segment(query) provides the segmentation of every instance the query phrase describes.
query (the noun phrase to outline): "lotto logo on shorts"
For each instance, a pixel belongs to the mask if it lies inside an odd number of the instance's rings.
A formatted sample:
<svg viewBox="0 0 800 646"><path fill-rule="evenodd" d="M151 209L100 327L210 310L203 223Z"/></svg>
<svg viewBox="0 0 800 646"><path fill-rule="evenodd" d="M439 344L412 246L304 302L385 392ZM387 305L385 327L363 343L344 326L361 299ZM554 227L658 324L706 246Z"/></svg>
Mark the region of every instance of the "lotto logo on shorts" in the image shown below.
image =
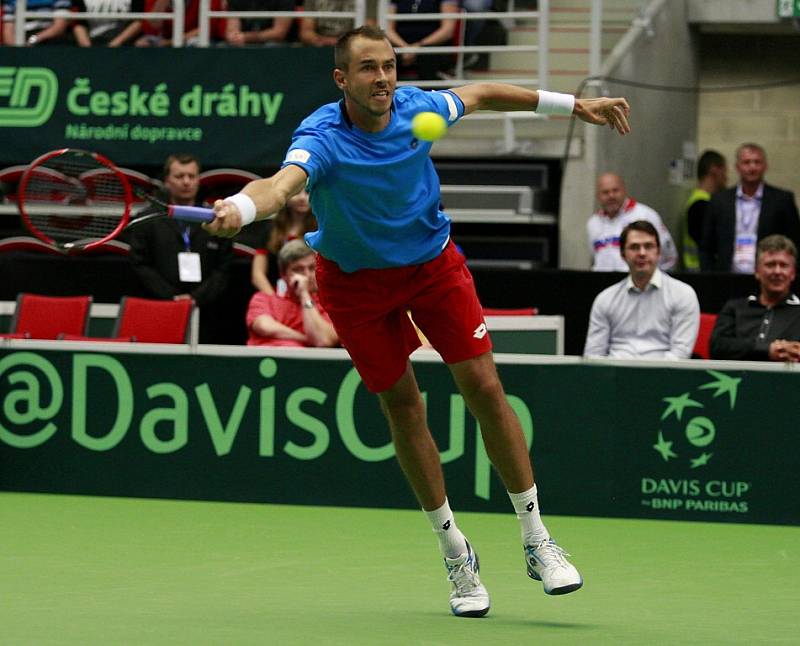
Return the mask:
<svg viewBox="0 0 800 646"><path fill-rule="evenodd" d="M481 323L473 332L473 337L477 339L482 339L488 333L487 327L485 323Z"/></svg>
<svg viewBox="0 0 800 646"><path fill-rule="evenodd" d="M0 127L37 127L48 121L54 110L58 92L58 81L51 69L40 67L0 67Z"/></svg>

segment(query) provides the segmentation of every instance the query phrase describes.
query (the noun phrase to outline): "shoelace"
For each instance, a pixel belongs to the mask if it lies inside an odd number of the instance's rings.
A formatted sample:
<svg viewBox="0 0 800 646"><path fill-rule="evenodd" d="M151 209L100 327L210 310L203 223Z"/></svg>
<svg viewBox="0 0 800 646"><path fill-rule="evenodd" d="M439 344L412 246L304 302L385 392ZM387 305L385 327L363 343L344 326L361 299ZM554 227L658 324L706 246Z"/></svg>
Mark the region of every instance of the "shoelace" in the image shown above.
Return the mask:
<svg viewBox="0 0 800 646"><path fill-rule="evenodd" d="M532 549L545 567L567 567L568 565L565 557L570 555L565 550L549 539L545 539Z"/></svg>
<svg viewBox="0 0 800 646"><path fill-rule="evenodd" d="M448 576L448 580L454 584L460 596L463 596L476 590L479 584L479 578L472 568L471 560L465 560L464 563L459 564L449 569Z"/></svg>

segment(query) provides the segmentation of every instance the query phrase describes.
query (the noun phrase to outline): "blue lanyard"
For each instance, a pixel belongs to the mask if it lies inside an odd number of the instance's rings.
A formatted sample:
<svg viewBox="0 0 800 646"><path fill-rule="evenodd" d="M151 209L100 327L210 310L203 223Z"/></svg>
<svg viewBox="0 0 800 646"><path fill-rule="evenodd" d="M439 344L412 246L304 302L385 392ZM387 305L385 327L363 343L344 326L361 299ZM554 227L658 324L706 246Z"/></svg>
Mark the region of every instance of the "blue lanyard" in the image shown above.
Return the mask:
<svg viewBox="0 0 800 646"><path fill-rule="evenodd" d="M190 251L191 246L190 237L190 227L188 226L182 230L182 235L185 245L186 252Z"/></svg>

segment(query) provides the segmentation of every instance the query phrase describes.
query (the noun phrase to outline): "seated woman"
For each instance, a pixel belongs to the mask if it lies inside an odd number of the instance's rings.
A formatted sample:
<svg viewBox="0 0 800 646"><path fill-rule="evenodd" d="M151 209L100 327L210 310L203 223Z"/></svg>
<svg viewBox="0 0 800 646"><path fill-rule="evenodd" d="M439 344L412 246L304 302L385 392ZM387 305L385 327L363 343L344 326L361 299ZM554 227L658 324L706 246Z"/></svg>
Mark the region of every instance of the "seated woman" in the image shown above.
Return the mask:
<svg viewBox="0 0 800 646"><path fill-rule="evenodd" d="M277 266L274 262L270 262L270 256L276 257L281 248L290 240L302 238L305 233L318 229L316 219L311 211L308 192L302 191L288 200L285 208L280 211L272 222L272 226L265 247L258 250L253 258L251 266L251 283L258 291L270 294L276 293L273 285L278 284L279 279Z"/></svg>
<svg viewBox="0 0 800 646"><path fill-rule="evenodd" d="M390 19L387 26L386 32L393 47L423 47L452 45L454 36L457 16L460 9L457 0L393 0L389 8ZM452 67L453 56L449 54L404 53L398 59L398 78L417 78L423 80L432 80L438 78L440 73ZM428 13L452 13L454 19L402 21L391 20L391 14L425 14Z"/></svg>

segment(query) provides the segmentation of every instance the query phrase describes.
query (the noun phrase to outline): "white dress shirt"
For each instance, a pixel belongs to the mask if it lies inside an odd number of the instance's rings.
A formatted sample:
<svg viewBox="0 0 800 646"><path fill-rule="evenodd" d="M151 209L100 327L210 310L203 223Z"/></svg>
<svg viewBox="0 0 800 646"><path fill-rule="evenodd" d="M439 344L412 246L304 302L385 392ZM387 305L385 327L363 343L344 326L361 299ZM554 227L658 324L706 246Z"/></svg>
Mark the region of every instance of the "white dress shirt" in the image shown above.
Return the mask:
<svg viewBox="0 0 800 646"><path fill-rule="evenodd" d="M758 223L763 196L764 184L762 181L753 196L745 195L740 184L736 186L736 234L734 247L733 272L752 274L755 270Z"/></svg>
<svg viewBox="0 0 800 646"><path fill-rule="evenodd" d="M642 291L635 286L630 276L604 290L596 298L591 309L590 322L584 352L586 357L655 358L690 358L698 334L700 309L696 294L692 287L656 269L648 285Z"/></svg>

